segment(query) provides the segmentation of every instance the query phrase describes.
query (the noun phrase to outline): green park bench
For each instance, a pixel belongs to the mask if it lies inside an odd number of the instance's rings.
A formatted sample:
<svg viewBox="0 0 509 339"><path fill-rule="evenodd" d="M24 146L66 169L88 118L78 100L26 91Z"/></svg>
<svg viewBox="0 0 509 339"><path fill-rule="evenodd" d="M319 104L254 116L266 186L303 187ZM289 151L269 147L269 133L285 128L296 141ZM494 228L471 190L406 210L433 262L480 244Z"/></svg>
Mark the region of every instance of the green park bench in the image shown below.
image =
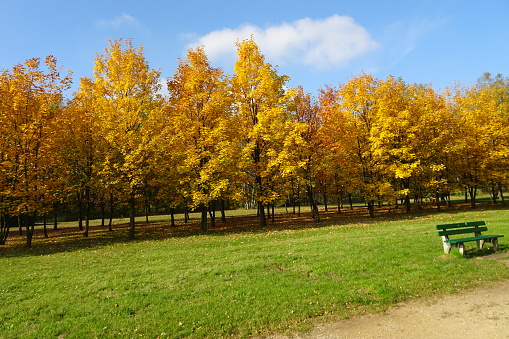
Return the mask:
<svg viewBox="0 0 509 339"><path fill-rule="evenodd" d="M498 251L498 238L504 235L482 235L482 232L486 232L488 230L484 221L476 221L472 222L464 222L458 223L437 225L436 228L443 241L444 252L449 253L452 247L457 247L463 256L465 252L464 242L477 241L477 248L482 249L485 242L492 243L494 252ZM452 236L461 235L461 238L450 239L449 236ZM469 234L474 236L464 237Z"/></svg>

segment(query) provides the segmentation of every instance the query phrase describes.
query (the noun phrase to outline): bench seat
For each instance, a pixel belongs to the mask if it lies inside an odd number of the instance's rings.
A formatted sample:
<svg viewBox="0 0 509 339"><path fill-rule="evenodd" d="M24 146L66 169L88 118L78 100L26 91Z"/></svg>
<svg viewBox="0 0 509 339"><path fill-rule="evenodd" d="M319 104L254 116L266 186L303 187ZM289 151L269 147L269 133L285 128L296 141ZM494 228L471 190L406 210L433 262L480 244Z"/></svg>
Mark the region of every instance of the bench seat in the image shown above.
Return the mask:
<svg viewBox="0 0 509 339"><path fill-rule="evenodd" d="M503 235L482 235L484 236L470 237L469 238L453 239L445 240L446 243L450 243L453 244L463 242L467 242L480 240L484 240L494 238L503 237Z"/></svg>

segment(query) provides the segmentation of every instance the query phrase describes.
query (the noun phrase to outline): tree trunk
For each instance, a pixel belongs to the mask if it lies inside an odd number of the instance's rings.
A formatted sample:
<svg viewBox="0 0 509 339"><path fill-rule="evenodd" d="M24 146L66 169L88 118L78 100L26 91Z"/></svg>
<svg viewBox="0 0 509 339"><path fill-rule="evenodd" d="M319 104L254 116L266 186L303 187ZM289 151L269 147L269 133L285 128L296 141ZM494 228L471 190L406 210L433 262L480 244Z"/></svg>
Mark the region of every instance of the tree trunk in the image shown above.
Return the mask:
<svg viewBox="0 0 509 339"><path fill-rule="evenodd" d="M325 212L328 212L328 206L327 193L326 186L324 183L323 188L323 192L324 208Z"/></svg>
<svg viewBox="0 0 509 339"><path fill-rule="evenodd" d="M187 205L185 205L184 208L184 221L186 224L189 220L189 211Z"/></svg>
<svg viewBox="0 0 509 339"><path fill-rule="evenodd" d="M348 193L348 198L349 202L350 210L353 210L353 206L352 195L351 193Z"/></svg>
<svg viewBox="0 0 509 339"><path fill-rule="evenodd" d="M2 214L0 217L0 245L5 245L11 225L10 224L12 217L6 214Z"/></svg>
<svg viewBox="0 0 509 339"><path fill-rule="evenodd" d="M171 223L171 227L175 227L175 218L174 214L175 210L173 207L171 208L170 209Z"/></svg>
<svg viewBox="0 0 509 339"><path fill-rule="evenodd" d="M54 202L53 204L54 210L54 222L53 229L56 230L58 229L58 223L57 219L58 215L58 207L59 203L58 202Z"/></svg>
<svg viewBox="0 0 509 339"><path fill-rule="evenodd" d="M263 191L262 186L263 182L261 176L257 175L255 179L255 183L257 188L258 200L259 224L260 227L262 228L266 227L267 223L266 222L266 217L263 203L258 199L261 199L261 195Z"/></svg>
<svg viewBox="0 0 509 339"><path fill-rule="evenodd" d="M337 206L338 214L341 214L342 210L341 212L342 206L342 192L340 191L338 191L337 198Z"/></svg>
<svg viewBox="0 0 509 339"><path fill-rule="evenodd" d="M77 194L78 210L78 227L81 232L83 229L83 204L82 193L81 195L79 191Z"/></svg>
<svg viewBox="0 0 509 339"><path fill-rule="evenodd" d="M206 204L202 204L201 207L201 230L202 232L206 232L207 230L207 206Z"/></svg>
<svg viewBox="0 0 509 339"><path fill-rule="evenodd" d="M406 213L410 213L411 211L411 206L410 197L407 193L405 196L405 200L404 201Z"/></svg>
<svg viewBox="0 0 509 339"><path fill-rule="evenodd" d="M368 202L368 207L369 215L370 217L374 217L374 210L375 202L372 200Z"/></svg>
<svg viewBox="0 0 509 339"><path fill-rule="evenodd" d="M211 227L214 228L215 226L215 202L213 201L212 200L209 204L209 214L211 222Z"/></svg>
<svg viewBox="0 0 509 339"><path fill-rule="evenodd" d="M502 188L502 184L500 181L498 184L498 189L500 196L501 202L504 203L504 197Z"/></svg>
<svg viewBox="0 0 509 339"><path fill-rule="evenodd" d="M86 208L85 213L85 231L83 235L84 237L88 237L89 234L90 218L91 201L90 196L90 187L87 186L85 189Z"/></svg>
<svg viewBox="0 0 509 339"><path fill-rule="evenodd" d="M146 197L144 206L145 214L145 221L148 225L149 221L149 213L150 209L149 206L149 202L147 198Z"/></svg>
<svg viewBox="0 0 509 339"><path fill-rule="evenodd" d="M113 193L110 193L109 210L109 219L108 230L111 231L112 231L112 227L113 211L114 201L114 197Z"/></svg>
<svg viewBox="0 0 509 339"><path fill-rule="evenodd" d="M43 217L43 228L44 236L45 238L49 238L47 231L47 213L45 213Z"/></svg>
<svg viewBox="0 0 509 339"><path fill-rule="evenodd" d="M301 186L297 185L297 198L296 202L297 202L298 213L298 217L302 216L301 215L300 195L300 187Z"/></svg>
<svg viewBox="0 0 509 339"><path fill-rule="evenodd" d="M135 236L135 193L131 192L129 200L129 212L130 216L129 229L129 238L130 240L134 240Z"/></svg>
<svg viewBox="0 0 509 339"><path fill-rule="evenodd" d="M32 246L32 241L34 232L35 224L35 217L32 217L28 214L26 214L24 219L25 219L26 239L26 248L31 248Z"/></svg>
<svg viewBox="0 0 509 339"><path fill-rule="evenodd" d="M498 191L495 185L492 185L490 189L491 194L493 203L497 203L498 195Z"/></svg>
<svg viewBox="0 0 509 339"><path fill-rule="evenodd" d="M221 220L224 224L226 222L225 207L225 203L224 199L222 199L220 200L221 212Z"/></svg>
<svg viewBox="0 0 509 339"><path fill-rule="evenodd" d="M312 186L308 184L306 188L308 196L309 202L310 200L310 205L312 214L312 218L316 221L320 221L319 211L314 198L313 190Z"/></svg>
<svg viewBox="0 0 509 339"><path fill-rule="evenodd" d="M101 200L102 200L100 204L101 210L101 227L104 227L105 225L106 206L104 199L104 196Z"/></svg>
<svg viewBox="0 0 509 339"><path fill-rule="evenodd" d="M266 227L266 219L264 207L263 203L260 201L258 201L259 220L259 226L262 228Z"/></svg>
<svg viewBox="0 0 509 339"><path fill-rule="evenodd" d="M468 192L470 197L470 201L471 207L473 210L476 206L476 201L477 185L472 185L474 186L468 186Z"/></svg>

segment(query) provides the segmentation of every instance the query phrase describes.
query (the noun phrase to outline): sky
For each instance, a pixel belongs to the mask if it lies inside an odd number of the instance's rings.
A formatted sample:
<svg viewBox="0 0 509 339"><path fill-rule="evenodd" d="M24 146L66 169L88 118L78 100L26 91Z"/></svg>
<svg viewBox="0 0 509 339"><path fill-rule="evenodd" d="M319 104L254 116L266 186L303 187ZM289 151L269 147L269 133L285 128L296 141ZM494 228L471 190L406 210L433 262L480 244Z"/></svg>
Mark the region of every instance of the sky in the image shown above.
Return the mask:
<svg viewBox="0 0 509 339"><path fill-rule="evenodd" d="M75 1L62 0L0 0L0 69L9 69L27 59L54 55L60 65L73 72L74 91L82 77L91 77L95 58L109 46L109 40L131 37L134 46L143 45L145 57L151 68L159 69L163 79L173 76L179 59L185 59L187 50L202 44L213 67L222 67L226 73L231 74L236 56L236 42L253 36L266 60L274 66L280 75L289 75L289 87L303 86L305 92L314 93L326 86L336 86L364 72L381 79L391 76L400 77L406 82L427 84L440 91L457 82L472 84L484 73L509 75L509 0L409 0L377 1L315 0L311 1L267 0L208 1L204 0L162 1L102 0Z"/></svg>

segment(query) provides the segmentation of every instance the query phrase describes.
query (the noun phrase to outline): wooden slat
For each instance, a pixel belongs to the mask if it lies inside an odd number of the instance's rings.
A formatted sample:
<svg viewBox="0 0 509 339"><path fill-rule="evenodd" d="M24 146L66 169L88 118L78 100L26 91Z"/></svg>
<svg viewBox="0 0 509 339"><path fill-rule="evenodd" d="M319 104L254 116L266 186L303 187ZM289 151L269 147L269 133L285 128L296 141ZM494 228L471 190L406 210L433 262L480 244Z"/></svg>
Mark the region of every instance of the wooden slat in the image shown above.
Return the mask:
<svg viewBox="0 0 509 339"><path fill-rule="evenodd" d="M470 242L468 241L484 240L494 238L503 237L503 235L487 235L483 236L474 237L458 239L447 240L444 242L453 244L455 243Z"/></svg>
<svg viewBox="0 0 509 339"><path fill-rule="evenodd" d="M473 221L475 222L470 222L456 223L448 224L436 225L436 229L439 230L445 230L455 228L469 227L478 226L482 226L487 224L483 221Z"/></svg>
<svg viewBox="0 0 509 339"><path fill-rule="evenodd" d="M452 235L463 234L481 232L485 232L489 229L486 227L468 227L470 228L456 229L440 231L437 232L439 236L447 236Z"/></svg>

